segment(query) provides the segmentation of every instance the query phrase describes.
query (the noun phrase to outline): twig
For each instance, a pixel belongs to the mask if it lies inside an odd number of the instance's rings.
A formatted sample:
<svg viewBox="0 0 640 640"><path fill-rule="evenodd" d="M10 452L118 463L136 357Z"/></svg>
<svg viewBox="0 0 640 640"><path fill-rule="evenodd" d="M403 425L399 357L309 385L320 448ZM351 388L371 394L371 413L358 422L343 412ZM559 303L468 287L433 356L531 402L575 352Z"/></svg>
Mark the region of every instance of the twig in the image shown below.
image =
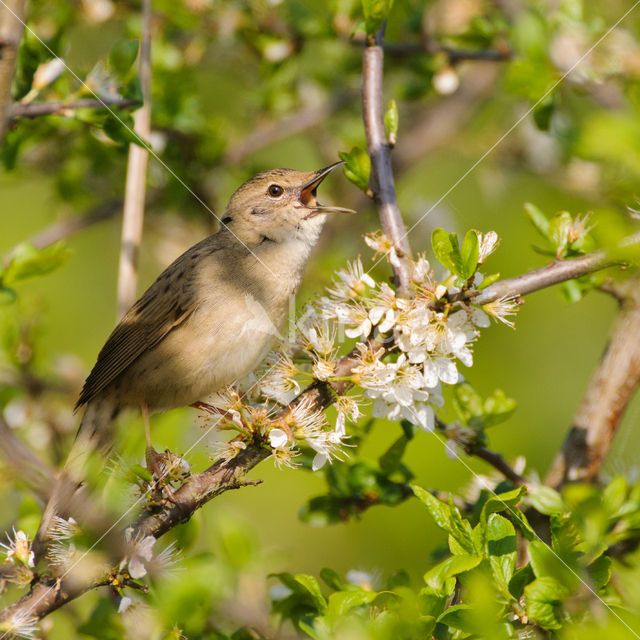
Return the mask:
<svg viewBox="0 0 640 640"><path fill-rule="evenodd" d="M14 103L9 110L8 119L13 120L23 118L34 118L47 115L68 115L73 111L80 109L94 108L99 109L107 107L105 106L121 109L133 107L140 105L140 101L135 99L125 99L118 97L110 97L106 96L99 99L79 99L67 102L63 101L57 101L21 104L22 103Z"/></svg>
<svg viewBox="0 0 640 640"><path fill-rule="evenodd" d="M0 143L1 145L8 123L12 100L11 90L18 50L24 30L24 21L26 5L26 0L3 0L3 4L0 8Z"/></svg>
<svg viewBox="0 0 640 640"><path fill-rule="evenodd" d="M148 156L147 149L131 142L129 149L125 194L117 292L118 318L122 317L136 299L138 253L142 235ZM143 0L142 32L139 61L139 73L144 105L134 113L134 132L144 140L149 139L151 112L150 92L151 72L150 50L151 44L151 0Z"/></svg>
<svg viewBox="0 0 640 640"><path fill-rule="evenodd" d="M393 267L398 291L400 295L407 295L409 290L410 276L410 249L406 231L396 197L389 144L386 138L383 121L383 50L384 24L375 38L368 38L363 53L363 78L362 89L363 115L368 151L371 161L371 169L370 186L379 214L383 231L393 244L399 259Z"/></svg>
<svg viewBox="0 0 640 640"><path fill-rule="evenodd" d="M456 64L463 61L480 61L503 62L511 60L514 54L509 50L487 49L480 49L476 50L468 49L458 49L443 45L433 40L425 40L425 41L413 43L385 43L384 48L385 52L394 57L403 57L410 55L424 53L432 55L440 53L446 54L450 64Z"/></svg>
<svg viewBox="0 0 640 640"><path fill-rule="evenodd" d="M515 485L520 486L525 484L525 479L516 472L506 461L501 454L490 450L484 447L477 447L468 452L469 454L479 458L491 465Z"/></svg>
<svg viewBox="0 0 640 640"><path fill-rule="evenodd" d="M613 250L604 250L596 251L574 259L554 262L546 266L516 277L500 281L488 287L477 295L459 294L460 299L472 297L474 304L486 304L500 298L527 294L572 279L612 266L625 263L627 256L633 251L637 252L640 247L640 232L626 238Z"/></svg>
<svg viewBox="0 0 640 640"><path fill-rule="evenodd" d="M100 204L83 215L73 216L57 222L44 229L26 241L40 250L58 241L68 237L81 230L96 223L109 219L115 215L120 209L122 205L122 200L114 200Z"/></svg>
<svg viewBox="0 0 640 640"><path fill-rule="evenodd" d="M565 440L561 451L557 456L544 482L556 488L569 481L592 482L596 480L626 408L640 381L640 275L625 281L626 294L622 300L619 312L614 322L609 342L583 397L574 417L572 426ZM619 285L616 290L621 293Z"/></svg>
<svg viewBox="0 0 640 640"><path fill-rule="evenodd" d="M480 446L476 446L472 443L459 443L467 455L477 457L483 460L492 466L508 479L512 481L517 487L525 484L525 479L516 472L499 453L491 451L485 447ZM436 416L435 421L436 429L445 433L448 425Z"/></svg>

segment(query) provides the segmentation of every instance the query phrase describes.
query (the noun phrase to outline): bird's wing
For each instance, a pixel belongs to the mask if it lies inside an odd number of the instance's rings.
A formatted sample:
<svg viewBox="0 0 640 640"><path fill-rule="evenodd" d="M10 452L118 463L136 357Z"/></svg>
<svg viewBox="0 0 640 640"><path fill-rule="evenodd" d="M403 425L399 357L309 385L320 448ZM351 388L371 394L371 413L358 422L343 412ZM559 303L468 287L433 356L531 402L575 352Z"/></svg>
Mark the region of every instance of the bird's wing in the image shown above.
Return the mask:
<svg viewBox="0 0 640 640"><path fill-rule="evenodd" d="M190 249L169 266L147 290L120 321L101 349L97 361L85 382L76 407L86 404L109 385L139 357L145 352L153 348L166 337L168 333L185 321L195 310L198 300L195 281L198 263L204 254L214 252L219 248L210 237Z"/></svg>

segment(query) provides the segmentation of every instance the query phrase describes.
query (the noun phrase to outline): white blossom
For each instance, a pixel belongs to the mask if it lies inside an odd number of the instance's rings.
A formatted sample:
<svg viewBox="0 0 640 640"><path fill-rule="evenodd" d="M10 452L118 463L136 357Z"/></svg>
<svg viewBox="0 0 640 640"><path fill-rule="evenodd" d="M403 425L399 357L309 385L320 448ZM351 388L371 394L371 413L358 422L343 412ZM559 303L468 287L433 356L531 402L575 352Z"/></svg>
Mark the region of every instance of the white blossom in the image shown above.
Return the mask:
<svg viewBox="0 0 640 640"><path fill-rule="evenodd" d="M478 232L479 248L479 254L478 263L483 264L487 257L495 251L500 243L500 239L495 231L490 231L484 234Z"/></svg>
<svg viewBox="0 0 640 640"><path fill-rule="evenodd" d="M493 302L484 305L483 310L497 321L501 322L509 327L514 328L514 322L508 318L515 315L519 310L520 299L519 296L504 296Z"/></svg>
<svg viewBox="0 0 640 640"><path fill-rule="evenodd" d="M15 613L7 620L2 623L0 630L9 637L14 638L23 638L29 640L35 639L38 631L38 619L30 614L30 610L25 611L19 611Z"/></svg>
<svg viewBox="0 0 640 640"><path fill-rule="evenodd" d="M27 535L24 531L13 529L13 538L7 533L8 544L0 543L0 547L5 551L7 562L13 564L18 563L31 568L35 567L34 560L34 553L31 548L31 542Z"/></svg>
<svg viewBox="0 0 640 640"><path fill-rule="evenodd" d="M129 596L123 596L120 601L117 612L120 614L124 613L128 608L132 605L133 601Z"/></svg>
<svg viewBox="0 0 640 640"><path fill-rule="evenodd" d="M279 428L275 428L270 430L269 435L269 441L272 448L278 448L282 447L286 445L288 441L288 435L283 429Z"/></svg>
<svg viewBox="0 0 640 640"><path fill-rule="evenodd" d="M131 577L135 579L141 578L147 574L147 565L151 560L153 556L153 547L156 542L156 538L150 535L140 538L132 539L133 530L130 526L125 532L125 540L130 543L133 543L133 547L130 552L120 565L121 569L128 564L128 571Z"/></svg>
<svg viewBox="0 0 640 640"><path fill-rule="evenodd" d="M342 269L336 272L337 277L334 281L332 288L328 289L328 293L331 299L335 301L348 301L361 298L368 288L372 288L376 286L375 281L364 270L360 258L357 258L354 262L348 263L346 269Z"/></svg>
<svg viewBox="0 0 640 640"><path fill-rule="evenodd" d="M268 398L270 398L283 405L289 404L295 396L299 394L301 389L299 384L295 377L299 372L298 368L293 361L288 353L274 351L269 354L265 361L265 367L268 372L259 379L258 385L262 394Z"/></svg>

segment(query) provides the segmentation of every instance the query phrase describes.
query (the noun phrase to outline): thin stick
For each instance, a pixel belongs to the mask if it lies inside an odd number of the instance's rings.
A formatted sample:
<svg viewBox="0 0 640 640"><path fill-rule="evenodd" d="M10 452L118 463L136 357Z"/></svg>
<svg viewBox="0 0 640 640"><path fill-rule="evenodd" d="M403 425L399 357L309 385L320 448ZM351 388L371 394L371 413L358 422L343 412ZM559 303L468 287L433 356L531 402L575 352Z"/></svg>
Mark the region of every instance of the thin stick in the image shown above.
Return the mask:
<svg viewBox="0 0 640 640"><path fill-rule="evenodd" d="M24 21L26 5L26 0L3 0L3 4L0 8L0 144L1 144L7 128L12 101L11 90L18 50L24 31Z"/></svg>
<svg viewBox="0 0 640 640"><path fill-rule="evenodd" d="M64 239L85 228L99 222L109 219L115 215L122 205L122 200L113 200L101 204L92 209L85 214L73 216L57 222L42 230L26 241L40 250L60 240Z"/></svg>
<svg viewBox="0 0 640 640"><path fill-rule="evenodd" d="M103 109L107 106L117 108L127 108L140 105L140 101L135 99L125 99L118 97L112 97L104 96L100 100L92 99L80 99L67 102L63 101L40 102L23 104L19 103L15 103L9 108L8 116L11 120L27 118L34 118L49 115L71 115L72 112L78 109L85 109L90 108Z"/></svg>
<svg viewBox="0 0 640 640"><path fill-rule="evenodd" d="M480 305L495 301L500 298L526 294L615 265L624 264L626 257L640 249L640 232L626 238L613 250L604 250L596 251L574 259L554 262L544 267L533 270L523 275L501 281L491 285L477 295L461 294L459 299L472 298L472 303Z"/></svg>
<svg viewBox="0 0 640 640"><path fill-rule="evenodd" d="M483 460L492 466L513 483L517 486L525 485L525 479L516 472L506 461L501 454L490 450L484 447L477 447L468 453Z"/></svg>
<svg viewBox="0 0 640 640"><path fill-rule="evenodd" d="M399 259L393 267L398 291L400 295L407 295L411 276L409 259L410 251L406 230L396 197L389 144L386 138L383 120L383 49L384 25L375 38L368 37L363 53L363 76L362 91L363 115L368 151L371 161L371 169L370 186L379 214L383 231L393 244Z"/></svg>
<svg viewBox="0 0 640 640"><path fill-rule="evenodd" d="M592 482L596 480L620 423L625 410L640 382L640 276L624 282L626 291L618 314L614 321L610 339L574 416L572 426L546 478L545 483L557 488L567 482Z"/></svg>
<svg viewBox="0 0 640 640"><path fill-rule="evenodd" d="M118 319L123 316L136 299L138 253L142 235L148 158L148 150L131 142L129 149L122 231L117 293ZM139 62L139 71L144 105L134 113L134 131L143 139L149 139L151 112L150 92L151 72L150 52L151 42L151 0L143 0L142 32Z"/></svg>

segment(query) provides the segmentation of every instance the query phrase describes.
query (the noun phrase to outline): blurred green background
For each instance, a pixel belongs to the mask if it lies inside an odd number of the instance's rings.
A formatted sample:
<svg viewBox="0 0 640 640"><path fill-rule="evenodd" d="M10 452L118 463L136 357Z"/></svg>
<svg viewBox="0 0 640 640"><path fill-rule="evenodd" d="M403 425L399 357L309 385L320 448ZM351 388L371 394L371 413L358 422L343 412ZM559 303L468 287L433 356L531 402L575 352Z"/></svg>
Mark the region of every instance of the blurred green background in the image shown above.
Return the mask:
<svg viewBox="0 0 640 640"><path fill-rule="evenodd" d="M588 60L585 80L575 72L553 92L548 127L539 128L527 111L539 96L534 80L543 74L563 74L562 38L591 43L628 8L628 3L563 3L554 9L525 1L505 17L493 4L456 2L397 2L388 30L388 42L417 41L428 27L449 47L505 48L516 53L513 62L466 61L454 68L462 84L457 94L439 95L432 81L446 61L433 54L387 57L386 98L396 97L400 113L397 190L413 250L430 252L430 234L435 226L463 233L470 228L497 231L503 242L486 269L510 278L548 261L533 249L537 237L522 211L528 200L550 215L565 208L573 214L593 212L594 235L603 242L632 227L624 208L633 205L640 168L638 158L638 15L626 20L609 36L629 45L623 52L606 40ZM154 2L153 126L161 159L220 215L233 189L256 171L281 166L309 170L324 166L355 144L365 146L358 99L360 48L346 41L357 20L357 5L349 2L194 2ZM514 417L491 431L491 447L510 459L520 455L543 476L559 448L605 343L617 304L597 291L569 304L557 288L529 295L517 318L515 331L501 325L484 330L475 348L474 364L466 377L483 394L499 387L519 403ZM354 568L382 575L403 566L417 577L425 571L431 551L445 538L415 501L367 510L358 520L317 529L299 521L298 510L311 497L325 491L324 473L274 468L268 460L251 473L263 484L224 494L197 513L190 527L199 537L194 550L206 551L225 526L248 525L248 537L263 570L316 573L326 565L343 573ZM2 255L56 221L80 214L102 201L123 196L126 146L108 139L84 117L16 122L5 143L17 157L0 171L0 251ZM119 215L78 232L66 241L73 255L59 271L20 285L18 303L1 309L5 327L28 324L33 340L28 364L47 378L68 370L76 391L114 324L120 220ZM139 26L136 3L105 3L113 9L105 20L96 18L96 2L70 8L61 2L32 2L30 24L82 79L118 40L136 37ZM140 258L140 292L181 252L215 228L211 216L156 160L150 160L149 190L159 194L147 214ZM370 265L362 234L379 228L376 211L355 187L337 172L321 188L322 199L359 209L358 217L330 219L308 267L298 304L321 293L335 269L359 255ZM438 436L419 433L405 458L422 486L455 491L489 468L478 460L450 461ZM187 453L196 470L206 466L216 434L205 435L193 410L176 410L152 419L155 446ZM232 162L229 153L258 128L283 121L309 106L339 96L340 103L306 131L282 136ZM630 405L606 465L607 472L634 473L639 450L636 435L640 403ZM356 456L374 460L399 436L398 426L380 422ZM51 459L51 434L32 426L43 419L33 415L15 429L44 458ZM128 419L120 453L132 461L143 457L143 429L136 415ZM19 499L6 477L0 507L0 529L11 529ZM65 430L58 442L68 445L78 418L71 416L73 393L57 404ZM68 72L43 92L49 100L78 86ZM433 142L420 141L416 132L429 120L436 129ZM474 96L462 93L482 74L487 76ZM37 63L51 57L29 38ZM2 402L14 410L21 393L6 393ZM389 277L383 264L374 270L380 278ZM274 47L274 42L286 50L283 59ZM482 42L479 21L485 20Z"/></svg>

